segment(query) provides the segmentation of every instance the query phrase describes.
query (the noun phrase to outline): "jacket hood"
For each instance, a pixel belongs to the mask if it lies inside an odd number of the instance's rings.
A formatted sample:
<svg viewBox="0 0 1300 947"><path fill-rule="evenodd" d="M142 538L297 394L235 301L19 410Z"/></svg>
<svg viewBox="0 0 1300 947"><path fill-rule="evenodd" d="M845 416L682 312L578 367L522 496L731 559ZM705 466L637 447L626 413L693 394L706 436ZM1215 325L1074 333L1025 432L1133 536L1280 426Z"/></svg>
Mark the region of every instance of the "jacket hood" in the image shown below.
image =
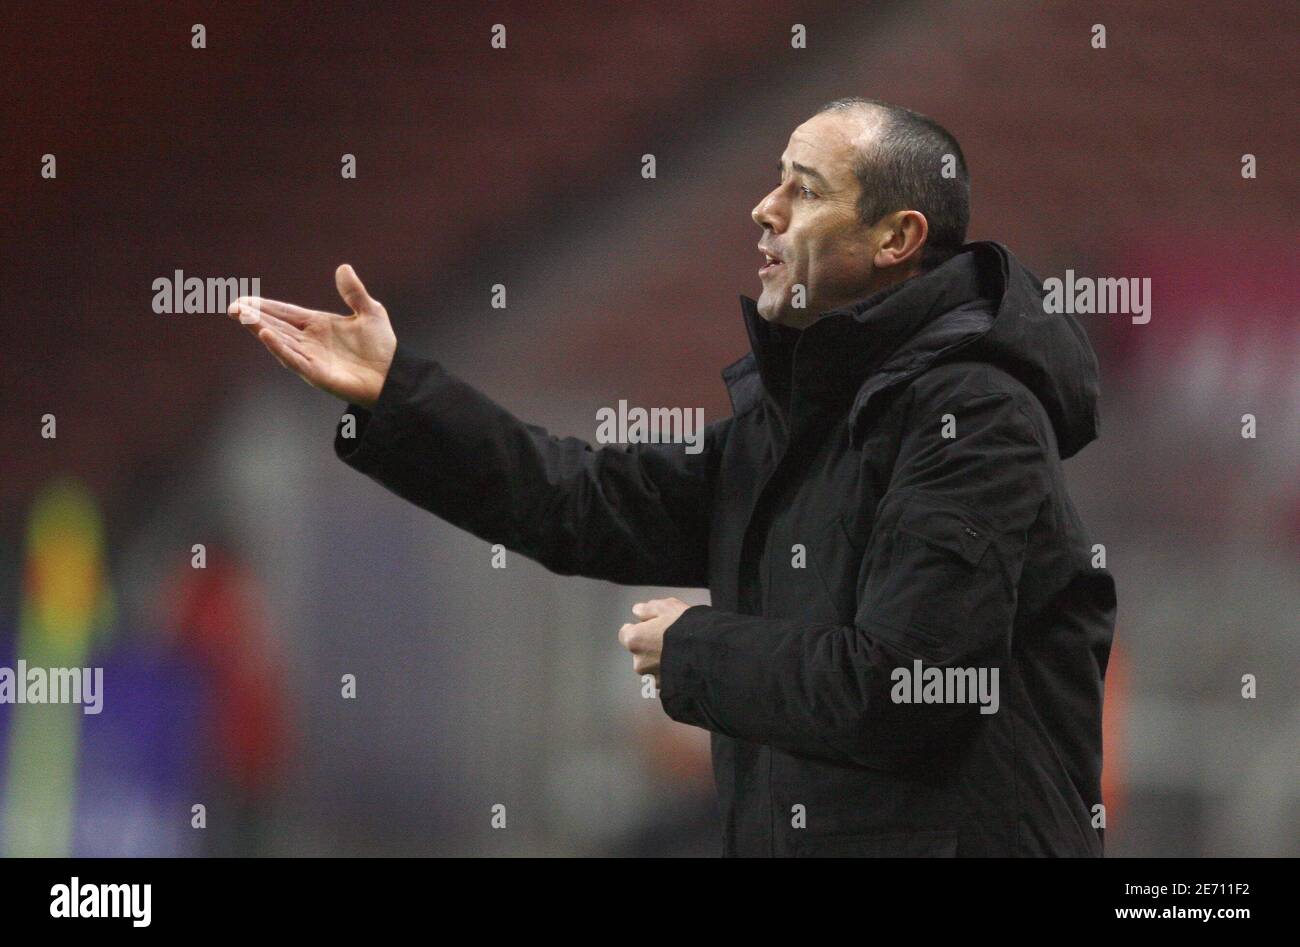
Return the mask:
<svg viewBox="0 0 1300 947"><path fill-rule="evenodd" d="M1096 357L1080 324L1071 315L1044 312L1042 283L1000 243L973 242L936 269L847 307L827 312L816 323L801 331L768 323L758 315L755 301L742 295L742 308L754 353L723 371L738 411L737 396L753 396L751 371L755 367L769 393L790 384L800 390L850 389L854 393L848 421L854 442L860 444L870 423L886 402L885 394L939 363L950 361L981 361L997 366L1029 388L1042 404L1053 426L1061 458L1071 457L1098 436L1099 373Z"/></svg>

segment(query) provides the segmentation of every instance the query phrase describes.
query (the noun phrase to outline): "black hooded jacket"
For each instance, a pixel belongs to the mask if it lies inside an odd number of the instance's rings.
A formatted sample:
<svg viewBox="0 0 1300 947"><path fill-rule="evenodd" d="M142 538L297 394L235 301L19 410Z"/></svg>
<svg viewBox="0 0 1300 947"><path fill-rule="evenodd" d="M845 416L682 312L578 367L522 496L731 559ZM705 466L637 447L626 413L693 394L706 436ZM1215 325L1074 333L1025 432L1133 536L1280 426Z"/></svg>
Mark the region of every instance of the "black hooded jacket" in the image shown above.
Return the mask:
<svg viewBox="0 0 1300 947"><path fill-rule="evenodd" d="M399 347L374 411L351 405L356 437L335 436L338 456L403 497L490 542L503 544L555 571L638 585L710 588L712 605L691 607L666 631L659 696L671 718L710 730L726 855L1100 855L1101 706L1116 605L1112 576L1093 565L1093 549L1067 493L1061 462L1097 437L1097 361L1079 325L1068 315L1044 313L1041 284L998 243L973 243L940 267L796 330L767 323L744 296L742 308L753 351L724 371L734 415L706 427L703 451L690 455L681 444L594 448L525 424L446 370Z"/></svg>

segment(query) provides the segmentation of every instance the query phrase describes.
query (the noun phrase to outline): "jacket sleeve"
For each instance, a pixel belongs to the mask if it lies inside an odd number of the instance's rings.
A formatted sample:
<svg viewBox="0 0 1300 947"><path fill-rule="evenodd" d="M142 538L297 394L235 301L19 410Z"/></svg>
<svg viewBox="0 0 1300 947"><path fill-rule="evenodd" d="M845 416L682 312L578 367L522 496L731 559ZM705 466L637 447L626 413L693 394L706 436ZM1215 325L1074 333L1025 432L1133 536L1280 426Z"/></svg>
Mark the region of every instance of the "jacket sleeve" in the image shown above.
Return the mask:
<svg viewBox="0 0 1300 947"><path fill-rule="evenodd" d="M893 768L919 760L932 741L952 738L978 719L977 704L901 702L915 693L903 684L902 670L958 668L1002 672L1009 661L1017 589L1029 531L1050 487L1046 434L1030 417L1027 392L970 389L969 380L953 379L908 405L900 448L888 489L879 504L860 572L854 625L753 617L696 605L685 612L666 632L661 664L661 698L666 712L676 720L793 753L867 766ZM955 436L944 437L945 414L951 416Z"/></svg>
<svg viewBox="0 0 1300 947"><path fill-rule="evenodd" d="M728 420L707 427L701 452L691 454L683 444L592 447L580 439L555 437L538 426L526 424L434 361L416 357L400 345L373 411L350 404L336 431L335 451L342 460L403 498L490 543L499 543L561 574L580 575L622 583L689 587L706 586L709 509L711 504L710 457ZM349 433L348 414L355 418L355 430Z"/></svg>

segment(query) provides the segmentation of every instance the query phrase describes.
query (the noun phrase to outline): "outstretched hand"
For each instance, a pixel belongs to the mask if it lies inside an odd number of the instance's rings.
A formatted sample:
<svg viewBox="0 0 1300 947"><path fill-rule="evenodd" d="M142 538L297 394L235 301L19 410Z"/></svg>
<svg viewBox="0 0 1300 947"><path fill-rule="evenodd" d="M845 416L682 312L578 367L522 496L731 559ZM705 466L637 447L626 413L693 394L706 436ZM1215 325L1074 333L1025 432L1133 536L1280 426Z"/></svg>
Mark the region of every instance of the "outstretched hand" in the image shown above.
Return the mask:
<svg viewBox="0 0 1300 947"><path fill-rule="evenodd" d="M349 316L307 309L262 297L239 297L230 306L227 313L246 327L286 367L310 384L344 400L372 409L377 400L396 350L396 339L384 306L370 297L351 265L340 265L335 273L338 292L352 312Z"/></svg>

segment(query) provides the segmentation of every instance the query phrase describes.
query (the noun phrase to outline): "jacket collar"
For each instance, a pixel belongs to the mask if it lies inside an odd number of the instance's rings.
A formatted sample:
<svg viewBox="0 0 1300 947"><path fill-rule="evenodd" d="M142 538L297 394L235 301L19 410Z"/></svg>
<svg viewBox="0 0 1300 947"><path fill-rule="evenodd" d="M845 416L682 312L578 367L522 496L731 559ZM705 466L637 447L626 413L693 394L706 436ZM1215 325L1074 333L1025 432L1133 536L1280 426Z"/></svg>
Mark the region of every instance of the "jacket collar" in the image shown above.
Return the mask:
<svg viewBox="0 0 1300 947"><path fill-rule="evenodd" d="M803 331L770 323L758 315L755 299L741 295L742 312L752 352L722 371L737 416L767 397L779 410L788 411L793 397L853 405L850 421L854 423L877 391L922 369L940 353L978 337L991 326L991 318L971 318L972 309L987 314L989 288L982 285L974 254L962 253L928 273L906 281L846 307L826 312ZM950 331L922 331L937 321L952 323ZM939 317L959 309L967 317L941 321Z"/></svg>

